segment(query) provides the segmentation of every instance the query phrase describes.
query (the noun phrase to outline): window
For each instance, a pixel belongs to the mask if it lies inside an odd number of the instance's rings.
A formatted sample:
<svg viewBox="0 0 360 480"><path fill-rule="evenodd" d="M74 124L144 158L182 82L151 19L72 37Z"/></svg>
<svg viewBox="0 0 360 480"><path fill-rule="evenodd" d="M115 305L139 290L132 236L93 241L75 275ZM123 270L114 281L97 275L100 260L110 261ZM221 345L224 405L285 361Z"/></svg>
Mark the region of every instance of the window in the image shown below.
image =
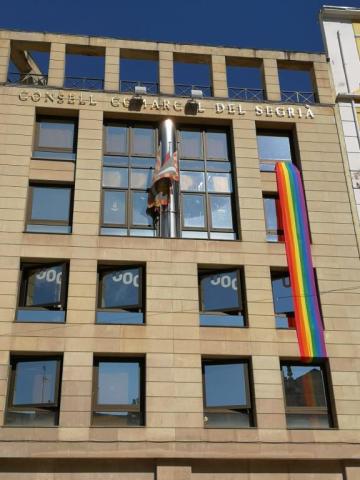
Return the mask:
<svg viewBox="0 0 360 480"><path fill-rule="evenodd" d="M292 162L294 157L292 150L291 133L279 131L263 131L259 130L257 133L257 141L260 164L260 171L269 171L271 172L275 170L275 165L277 161L285 161Z"/></svg>
<svg viewBox="0 0 360 480"><path fill-rule="evenodd" d="M290 280L289 271L271 271L271 278L273 298L275 316L276 328L295 328L295 323L293 299L293 295Z"/></svg>
<svg viewBox="0 0 360 480"><path fill-rule="evenodd" d="M297 362L288 363L284 361L281 366L285 397L287 426L290 428L313 428L315 429L332 427L333 425L329 402L329 394L327 384L327 371L323 364L304 364Z"/></svg>
<svg viewBox="0 0 360 480"><path fill-rule="evenodd" d="M181 201L181 237L186 238L203 238L231 240L236 239L235 226L235 216L232 171L232 166L229 156L229 140L226 132L218 130L196 130L184 129L179 132L180 144L180 179Z"/></svg>
<svg viewBox="0 0 360 480"><path fill-rule="evenodd" d="M264 194L263 199L265 216L266 232L266 240L270 242L284 242L284 233L282 221L280 201L278 195L274 194Z"/></svg>
<svg viewBox="0 0 360 480"><path fill-rule="evenodd" d="M124 359L114 358L105 358L103 359L95 359L94 368L94 400L93 423L97 425L112 425L122 427L140 426L145 424L144 395L144 360L133 358Z"/></svg>
<svg viewBox="0 0 360 480"><path fill-rule="evenodd" d="M27 219L26 232L57 233L71 233L72 229L72 215L73 189L71 185L51 184L30 184L29 189L29 193Z"/></svg>
<svg viewBox="0 0 360 480"><path fill-rule="evenodd" d="M60 396L61 358L57 356L31 357L19 357L11 357L11 370L7 406L5 417L5 424L17 426L53 426L58 424Z"/></svg>
<svg viewBox="0 0 360 480"><path fill-rule="evenodd" d="M243 299L245 291L243 273L241 269L223 270L222 271L216 270L199 270L200 326L245 327L245 303Z"/></svg>
<svg viewBox="0 0 360 480"><path fill-rule="evenodd" d="M19 296L19 305L16 315L17 322L45 322L58 323L65 322L68 275L68 265L65 263L55 263L51 264L21 264L21 280Z"/></svg>
<svg viewBox="0 0 360 480"><path fill-rule="evenodd" d="M205 426L210 427L229 428L248 427L253 426L253 419L251 403L251 397L249 377L249 366L247 361L243 360L203 361L202 369L203 375L204 405L204 418Z"/></svg>
<svg viewBox="0 0 360 480"><path fill-rule="evenodd" d="M143 284L143 267L127 265L127 266L100 267L99 272L98 305L96 319L96 323L135 324L140 324L144 322L144 297L145 299Z"/></svg>
<svg viewBox="0 0 360 480"><path fill-rule="evenodd" d="M103 166L102 193L102 220L101 235L156 236L152 216L147 214L147 203L148 195L147 190L151 185L153 170L155 165L157 130L150 126L136 126L110 123L105 125L105 140Z"/></svg>
<svg viewBox="0 0 360 480"><path fill-rule="evenodd" d="M64 160L74 161L76 157L76 146L77 122L75 119L65 118L38 117L36 123L36 130L33 157L45 159Z"/></svg>

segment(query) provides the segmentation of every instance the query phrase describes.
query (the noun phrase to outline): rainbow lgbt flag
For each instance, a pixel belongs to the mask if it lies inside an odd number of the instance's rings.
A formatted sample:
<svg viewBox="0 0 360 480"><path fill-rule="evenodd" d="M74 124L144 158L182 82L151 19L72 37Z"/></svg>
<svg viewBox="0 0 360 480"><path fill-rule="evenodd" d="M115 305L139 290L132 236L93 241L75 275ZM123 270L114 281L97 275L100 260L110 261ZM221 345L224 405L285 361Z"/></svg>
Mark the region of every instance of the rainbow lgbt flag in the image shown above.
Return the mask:
<svg viewBox="0 0 360 480"><path fill-rule="evenodd" d="M291 162L278 162L275 169L282 215L286 250L294 303L296 328L301 358L305 361L310 361L314 358L327 357L322 323L313 268L310 244L309 228L303 188L300 172Z"/></svg>

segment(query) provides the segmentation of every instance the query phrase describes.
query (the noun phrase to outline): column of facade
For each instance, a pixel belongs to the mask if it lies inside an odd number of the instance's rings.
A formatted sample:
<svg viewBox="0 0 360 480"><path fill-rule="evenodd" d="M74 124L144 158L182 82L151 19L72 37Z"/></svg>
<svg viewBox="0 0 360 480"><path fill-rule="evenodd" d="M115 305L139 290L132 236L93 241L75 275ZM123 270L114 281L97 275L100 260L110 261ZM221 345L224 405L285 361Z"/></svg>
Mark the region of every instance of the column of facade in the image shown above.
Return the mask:
<svg viewBox="0 0 360 480"><path fill-rule="evenodd" d="M65 68L66 50L66 44L53 42L51 44L49 64L48 79L48 85L54 87L62 87L64 83Z"/></svg>
<svg viewBox="0 0 360 480"><path fill-rule="evenodd" d="M279 101L281 100L281 96L279 80L277 63L276 59L264 58L263 61L264 83L266 95L267 100Z"/></svg>
<svg viewBox="0 0 360 480"><path fill-rule="evenodd" d="M315 86L316 91L317 93L319 103L333 103L335 99L333 94L330 79L329 65L326 63L314 62L313 67Z"/></svg>
<svg viewBox="0 0 360 480"><path fill-rule="evenodd" d="M6 39L0 39L0 83L5 83L7 80L8 69L10 56L10 51L11 47L10 44L10 40Z"/></svg>
<svg viewBox="0 0 360 480"><path fill-rule="evenodd" d="M105 91L119 91L120 71L120 48L114 47L106 47L105 60L105 70L104 87Z"/></svg>
<svg viewBox="0 0 360 480"><path fill-rule="evenodd" d="M211 61L212 75L212 79L213 97L228 97L227 75L226 68L226 61L225 56L221 55L212 55Z"/></svg>
<svg viewBox="0 0 360 480"><path fill-rule="evenodd" d="M159 89L160 93L172 95L174 94L174 76L173 55L173 51L165 51L159 50Z"/></svg>

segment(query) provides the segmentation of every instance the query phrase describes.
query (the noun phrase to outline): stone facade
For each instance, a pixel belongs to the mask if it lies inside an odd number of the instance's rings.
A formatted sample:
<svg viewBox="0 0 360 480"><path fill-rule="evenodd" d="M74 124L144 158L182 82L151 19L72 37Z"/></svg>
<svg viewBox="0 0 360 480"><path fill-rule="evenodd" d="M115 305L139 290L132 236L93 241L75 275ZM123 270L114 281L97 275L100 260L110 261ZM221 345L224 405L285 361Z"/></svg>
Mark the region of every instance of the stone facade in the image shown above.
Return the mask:
<svg viewBox="0 0 360 480"><path fill-rule="evenodd" d="M299 479L354 480L360 476L359 444L360 440L360 268L359 253L335 113L335 98L330 83L328 64L324 55L172 44L50 34L0 31L0 160L1 166L0 303L0 479L83 479L232 480ZM227 126L231 131L238 211L239 241L162 238L107 237L99 235L104 118L159 121L168 117L185 124ZM267 243L262 192L276 192L275 173L260 172L255 127L276 128L284 124L295 132L304 183L312 240L312 250L321 302L337 427L323 430L287 429L280 360L299 358L296 331L275 329L270 267L287 267L284 243ZM8 391L10 353L62 353L63 359L59 426L47 428L8 427L3 421ZM146 426L136 428L102 428L91 425L94 354L135 355L146 356ZM251 358L256 422L255 428L204 428L201 359L211 357ZM70 268L66 324L15 323L21 260L30 260L59 259L69 261ZM98 262L139 262L146 265L146 325L95 325ZM198 266L244 266L249 328L199 327ZM24 233L29 180L71 182L75 186L72 235ZM158 52L160 85L159 108L147 99L147 107L133 113L117 90L120 50ZM77 163L32 159L36 113L59 116L70 113L78 115ZM184 114L184 100L174 96L173 54L207 55L210 59L215 97L201 100L202 112L192 115ZM105 91L83 92L62 89L66 45L103 49L105 53ZM281 60L312 63L319 102L311 107L314 118L306 116L306 108L302 105L301 116L290 113L300 106L281 104L277 65ZM262 60L267 100L262 103L242 102L243 115L237 110L240 102L227 100L226 57L256 58ZM27 48L44 42L51 45L48 83L46 87L6 84L10 48L16 42ZM225 104L223 113L216 108L218 103Z"/></svg>

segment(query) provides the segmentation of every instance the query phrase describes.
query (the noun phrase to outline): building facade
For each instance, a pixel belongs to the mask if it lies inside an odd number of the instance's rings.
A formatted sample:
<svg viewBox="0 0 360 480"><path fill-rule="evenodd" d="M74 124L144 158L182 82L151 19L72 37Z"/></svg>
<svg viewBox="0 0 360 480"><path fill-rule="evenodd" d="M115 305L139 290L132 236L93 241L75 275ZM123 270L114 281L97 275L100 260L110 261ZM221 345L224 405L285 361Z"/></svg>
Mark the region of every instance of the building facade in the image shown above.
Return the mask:
<svg viewBox="0 0 360 480"><path fill-rule="evenodd" d="M347 165L350 171L350 179L357 208L358 217L360 214L360 141L359 118L360 109L359 105L360 93L360 9L348 7L342 7L324 6L320 13L320 20L324 42L330 62L336 97L336 102L338 106L338 119L342 133L344 155L347 159Z"/></svg>
<svg viewBox="0 0 360 480"><path fill-rule="evenodd" d="M0 31L1 254L0 259L1 326L0 479L61 479L232 480L299 479L354 480L359 478L360 409L359 254L336 119L335 101L325 55L121 40L54 34ZM274 169L277 163L296 165L303 181L311 238L311 250L328 358L313 358L307 363L300 357L294 316L297 300L289 275L280 202ZM172 181L167 208L161 207L160 217L146 208L156 162L171 158L179 164L180 181ZM103 57L105 74L101 79L76 78L66 75L68 54ZM159 81L150 85L122 78L121 59L156 61ZM208 65L211 82L207 85L177 83L175 63ZM312 81L313 91L291 91L280 88L279 71L305 72ZM262 80L262 89L229 84L228 67L256 69ZM48 72L44 72L32 52L49 53Z"/></svg>

